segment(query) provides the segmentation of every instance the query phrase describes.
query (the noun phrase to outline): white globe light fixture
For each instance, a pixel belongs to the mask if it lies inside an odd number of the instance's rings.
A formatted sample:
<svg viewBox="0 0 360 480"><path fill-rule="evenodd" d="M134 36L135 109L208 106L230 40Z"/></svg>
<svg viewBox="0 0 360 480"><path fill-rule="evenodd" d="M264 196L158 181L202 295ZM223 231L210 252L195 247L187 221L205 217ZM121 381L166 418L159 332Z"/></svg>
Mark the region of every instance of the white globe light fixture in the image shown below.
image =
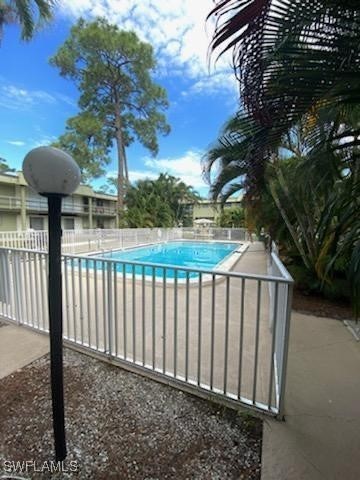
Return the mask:
<svg viewBox="0 0 360 480"><path fill-rule="evenodd" d="M62 198L73 193L80 184L81 175L79 167L71 156L59 149L52 147L39 147L30 151L25 157L23 163L23 173L27 182L37 193L48 198L49 273L49 289L48 294L51 370L51 381L54 439L56 461L63 461L66 457L65 423L64 416L63 375L62 339L62 291L61 268L61 206Z"/></svg>
<svg viewBox="0 0 360 480"><path fill-rule="evenodd" d="M67 196L73 193L79 185L81 177L80 169L77 164L71 156L58 148L52 147L39 147L30 151L25 157L23 163L23 173L25 178L28 183L35 191L44 196L53 195Z"/></svg>

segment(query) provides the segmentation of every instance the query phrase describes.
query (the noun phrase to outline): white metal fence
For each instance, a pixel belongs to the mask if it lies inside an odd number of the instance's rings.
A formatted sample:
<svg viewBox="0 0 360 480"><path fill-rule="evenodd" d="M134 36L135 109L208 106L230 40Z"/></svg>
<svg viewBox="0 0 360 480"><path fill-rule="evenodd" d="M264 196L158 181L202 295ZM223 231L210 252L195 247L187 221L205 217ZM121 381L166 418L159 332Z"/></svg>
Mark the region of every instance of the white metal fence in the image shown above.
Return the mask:
<svg viewBox="0 0 360 480"><path fill-rule="evenodd" d="M78 253L102 250L102 249L123 248L142 244L173 240L182 238L182 233L181 229L174 228L170 229L156 228L153 229L147 228L134 229L95 229L73 230L63 230L62 235L62 248L64 253ZM45 251L48 249L48 231L15 231L13 232L0 232L0 247L17 248Z"/></svg>
<svg viewBox="0 0 360 480"><path fill-rule="evenodd" d="M64 339L72 344L106 357L115 363L204 397L211 398L233 405L244 405L270 414L282 416L283 410L292 280L277 258L273 260L278 270L276 276L256 275L111 260L85 256L63 255L63 281ZM0 248L0 317L44 332L48 330L47 288L47 256L46 252ZM270 302L269 290L274 292L275 301ZM272 329L269 328L269 311L273 318Z"/></svg>
<svg viewBox="0 0 360 480"><path fill-rule="evenodd" d="M284 397L285 391L281 392L277 387L284 388L286 372L286 365L288 354L289 332L290 323L283 321L284 316L291 310L292 300L292 284L271 282L269 286L270 305L269 312L270 316L269 321L269 327L273 334L274 350L273 364L275 377L276 393L278 398ZM284 276L289 275L279 258L278 253L278 249L273 242L271 251L268 258L268 272L270 276Z"/></svg>
<svg viewBox="0 0 360 480"><path fill-rule="evenodd" d="M64 230L62 238L63 253L82 253L110 248L123 248L142 244L181 239L225 240L232 241L241 241L248 240L248 235L245 229L237 229L205 228L202 227L198 228L143 228L121 229L96 229L74 230ZM48 236L47 231L14 231L12 232L0 232L0 247L17 248L46 251L48 247L47 242Z"/></svg>
<svg viewBox="0 0 360 480"><path fill-rule="evenodd" d="M182 229L183 238L188 239L220 240L237 241L246 241L250 240L250 236L245 228L217 228L202 226L196 227L186 227Z"/></svg>

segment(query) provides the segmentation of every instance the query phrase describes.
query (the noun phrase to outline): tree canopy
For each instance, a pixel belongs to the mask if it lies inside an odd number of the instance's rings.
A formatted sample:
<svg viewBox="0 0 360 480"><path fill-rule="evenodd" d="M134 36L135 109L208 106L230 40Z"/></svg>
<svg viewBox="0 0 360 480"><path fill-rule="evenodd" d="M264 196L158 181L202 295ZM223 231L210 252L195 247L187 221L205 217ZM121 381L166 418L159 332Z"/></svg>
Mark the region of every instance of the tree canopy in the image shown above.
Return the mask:
<svg viewBox="0 0 360 480"><path fill-rule="evenodd" d="M4 158L0 157L0 173L13 172L15 171L15 169L10 167L7 162Z"/></svg>
<svg viewBox="0 0 360 480"><path fill-rule="evenodd" d="M181 225L186 226L191 224L193 220L189 216L188 204L199 200L199 195L189 186L177 178L167 174L160 174L156 180L147 179L138 181L135 185L131 185L128 189L126 195L126 205L127 205L125 218L126 226L133 227L172 227Z"/></svg>
<svg viewBox="0 0 360 480"><path fill-rule="evenodd" d="M240 207L231 207L229 208L223 208L220 213L220 215L217 222L220 227L225 228L235 228L244 227L245 223L245 216L244 209Z"/></svg>
<svg viewBox="0 0 360 480"><path fill-rule="evenodd" d="M136 139L154 155L158 150L157 133L166 134L170 131L163 112L168 107L166 91L152 80L156 65L151 44L140 41L134 32L123 31L102 18L89 22L81 18L72 29L68 38L51 59L50 63L59 68L61 75L74 81L80 90L79 104L82 114L94 116L102 126L102 133L96 140L101 140L102 153L106 153L109 141L113 141L116 147L118 163L118 201L119 209L123 209L125 187L128 183L128 171L126 155L126 148ZM80 136L79 143L83 143L82 133L68 125L73 135ZM90 151L94 163L98 162L97 151ZM62 138L64 148L69 138ZM73 136L69 143L73 144ZM101 147L97 141L97 148Z"/></svg>
<svg viewBox="0 0 360 480"><path fill-rule="evenodd" d="M88 111L84 111L78 115L70 118L67 122L65 133L59 137L57 141L53 143L53 146L65 150L72 155L79 166L82 174L82 179L84 182L102 176L105 172L105 167L111 162L110 151L112 144L112 140L107 130L103 128L103 125L99 118Z"/></svg>

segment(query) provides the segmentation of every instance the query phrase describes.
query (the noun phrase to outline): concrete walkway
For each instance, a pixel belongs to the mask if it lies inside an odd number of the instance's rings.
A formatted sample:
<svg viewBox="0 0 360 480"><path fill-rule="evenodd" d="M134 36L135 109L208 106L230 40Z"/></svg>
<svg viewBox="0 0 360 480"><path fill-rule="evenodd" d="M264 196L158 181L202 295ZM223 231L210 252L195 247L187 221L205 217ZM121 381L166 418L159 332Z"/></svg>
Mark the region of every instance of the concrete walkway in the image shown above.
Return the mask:
<svg viewBox="0 0 360 480"><path fill-rule="evenodd" d="M286 399L286 421L281 423L268 419L264 424L264 430L262 464L262 480L360 480L360 343L355 340L340 321L304 315L294 312L292 316Z"/></svg>
<svg viewBox="0 0 360 480"><path fill-rule="evenodd" d="M19 327L14 325L8 325L0 327L0 379L23 367L44 355L49 351L49 339L47 336L33 332L23 327Z"/></svg>

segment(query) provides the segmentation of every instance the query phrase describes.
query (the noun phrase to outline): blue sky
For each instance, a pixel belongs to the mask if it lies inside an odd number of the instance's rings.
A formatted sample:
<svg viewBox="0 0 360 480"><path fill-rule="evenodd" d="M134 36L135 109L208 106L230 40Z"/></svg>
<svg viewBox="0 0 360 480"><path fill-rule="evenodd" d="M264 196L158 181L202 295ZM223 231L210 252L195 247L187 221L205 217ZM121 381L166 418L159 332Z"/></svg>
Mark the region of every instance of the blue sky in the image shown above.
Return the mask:
<svg viewBox="0 0 360 480"><path fill-rule="evenodd" d="M5 158L11 166L20 169L25 154L34 147L49 144L64 132L66 120L77 113L78 90L71 82L60 77L57 70L49 65L48 60L68 36L71 26L79 16L91 18L97 15L104 16L124 29L134 30L142 39L153 44L159 68L154 79L167 90L170 103L167 116L172 131L168 136L159 138L159 154L154 159L138 144L133 144L128 150L129 172L132 181L147 177L156 178L161 171L180 177L206 197L209 188L202 181L200 160L206 149L216 138L223 123L237 109L238 87L228 59L224 59L208 71L207 50L211 34L211 24L205 25L205 19L213 4L212 0L100 0L62 0L55 13L55 21L37 34L30 43L21 42L18 27L6 26L0 48L0 156ZM108 168L107 175L113 175L116 170L115 160ZM106 183L106 177L94 181L95 188Z"/></svg>

